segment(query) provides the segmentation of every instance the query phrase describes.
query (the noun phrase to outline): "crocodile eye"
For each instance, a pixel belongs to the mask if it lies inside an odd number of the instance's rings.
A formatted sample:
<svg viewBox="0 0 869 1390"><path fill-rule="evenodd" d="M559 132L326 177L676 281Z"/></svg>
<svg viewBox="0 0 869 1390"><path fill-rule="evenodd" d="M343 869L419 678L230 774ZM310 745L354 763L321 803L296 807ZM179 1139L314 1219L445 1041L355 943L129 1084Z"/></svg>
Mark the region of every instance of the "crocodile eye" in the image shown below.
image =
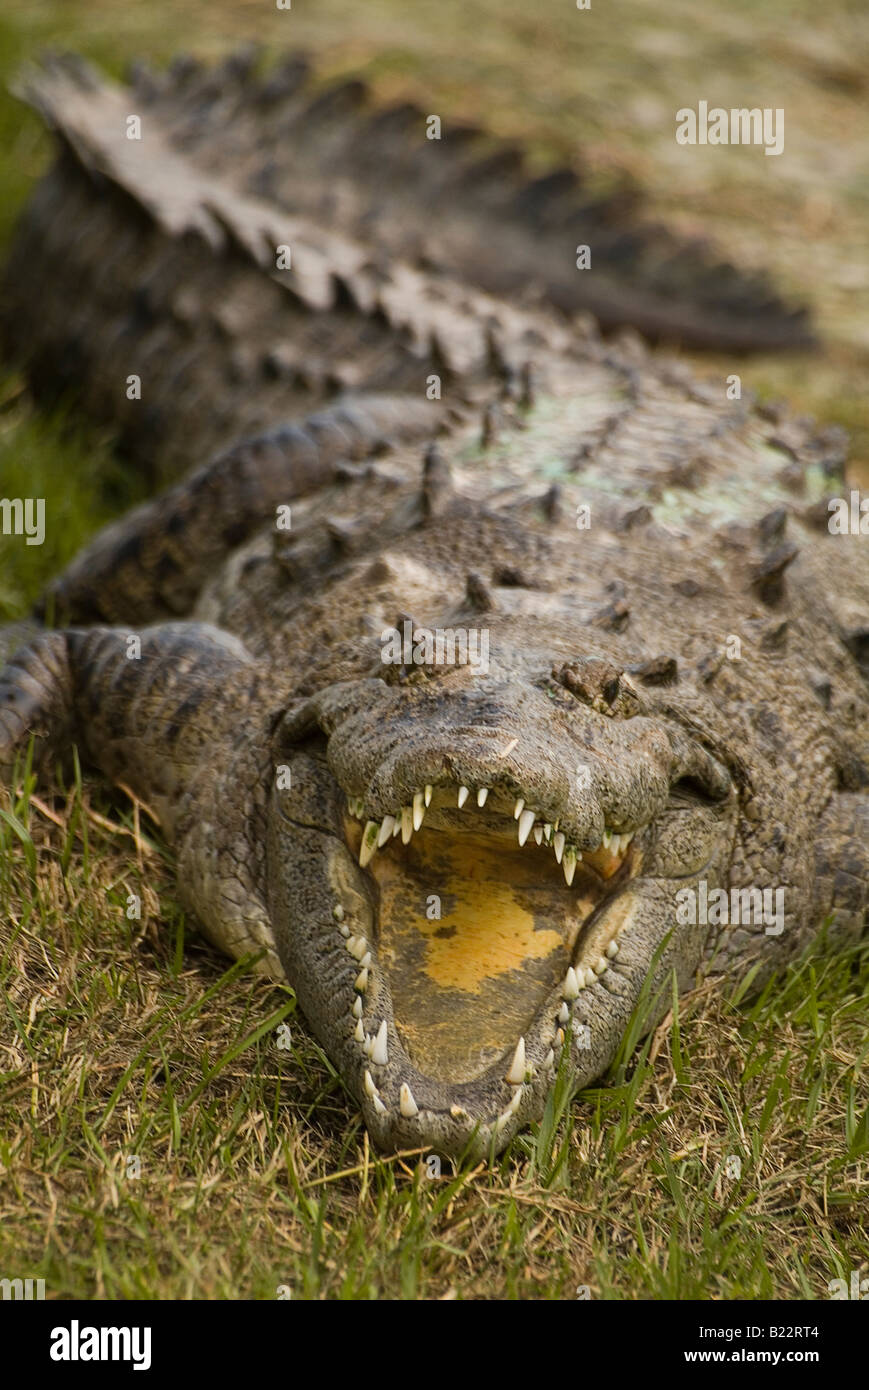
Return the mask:
<svg viewBox="0 0 869 1390"><path fill-rule="evenodd" d="M600 713L621 718L629 718L640 711L640 697L629 677L615 665L597 658L581 658L552 669L551 677L560 686L567 690L579 701Z"/></svg>
<svg viewBox="0 0 869 1390"><path fill-rule="evenodd" d="M679 778L671 787L670 792L671 799L685 804L716 805L727 797L730 788L720 783L712 784L697 776L687 775Z"/></svg>

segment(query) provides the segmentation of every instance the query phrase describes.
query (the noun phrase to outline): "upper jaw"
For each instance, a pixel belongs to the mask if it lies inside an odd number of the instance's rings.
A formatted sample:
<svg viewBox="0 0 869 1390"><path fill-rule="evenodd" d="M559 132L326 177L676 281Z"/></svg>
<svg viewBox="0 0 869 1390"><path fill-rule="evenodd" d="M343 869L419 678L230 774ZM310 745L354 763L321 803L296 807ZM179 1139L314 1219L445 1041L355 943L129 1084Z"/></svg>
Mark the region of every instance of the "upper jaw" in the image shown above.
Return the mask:
<svg viewBox="0 0 869 1390"><path fill-rule="evenodd" d="M541 1116L562 1054L578 1086L600 1075L615 1053L655 951L673 928L673 891L641 872L645 831L667 793L674 766L689 765L689 755L658 737L647 746L647 760L625 757L621 783L590 747L583 750L594 770L591 792L573 797L567 778L544 779L539 766L525 786L509 742L496 730L426 728L424 741L396 737L383 724L357 760L350 756L355 709L348 718L330 721L326 759L298 754L305 770L292 776L293 794L275 793L269 835L271 911L288 978L297 990L300 1006L360 1103L371 1134L382 1147L429 1145L444 1153L478 1155L501 1149L522 1126ZM380 941L377 892L370 873L394 843L472 816L499 819L519 853L560 857L565 877L591 872L616 885L584 923L567 966L543 998L531 1021L481 1074L457 1082L437 1078L415 1064L403 1041ZM659 972L674 963L690 973L699 956L700 939L678 940L678 932L658 963ZM305 788L312 810L299 809L299 788ZM626 800L637 810L632 823L623 812ZM558 765L558 750L549 750L548 768ZM597 787L609 790L609 805L594 793ZM491 757L496 740L503 757ZM537 827L544 843L536 848Z"/></svg>

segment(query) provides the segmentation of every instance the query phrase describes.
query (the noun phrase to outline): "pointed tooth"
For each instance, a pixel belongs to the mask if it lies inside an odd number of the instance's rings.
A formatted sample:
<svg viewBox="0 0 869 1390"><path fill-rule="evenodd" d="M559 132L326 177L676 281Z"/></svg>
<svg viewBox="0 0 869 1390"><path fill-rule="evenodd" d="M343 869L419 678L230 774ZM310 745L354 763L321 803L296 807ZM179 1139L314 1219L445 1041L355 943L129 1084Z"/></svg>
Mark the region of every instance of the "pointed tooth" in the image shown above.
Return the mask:
<svg viewBox="0 0 869 1390"><path fill-rule="evenodd" d="M378 1093L372 1099L372 1103L376 1113L380 1115L384 1115L388 1112Z"/></svg>
<svg viewBox="0 0 869 1390"><path fill-rule="evenodd" d="M458 790L457 800L458 808L462 809L467 801L469 796L469 789L461 784Z"/></svg>
<svg viewBox="0 0 869 1390"><path fill-rule="evenodd" d="M382 847L393 834L395 827L395 818L391 815L386 815L383 819L377 838L377 848Z"/></svg>
<svg viewBox="0 0 869 1390"><path fill-rule="evenodd" d="M594 983L596 978L594 970L590 967L586 967L584 972L585 978L585 985L588 986Z"/></svg>
<svg viewBox="0 0 869 1390"><path fill-rule="evenodd" d="M424 803L427 808L430 805L433 794L433 788L431 784L426 784L424 788Z"/></svg>
<svg viewBox="0 0 869 1390"><path fill-rule="evenodd" d="M367 1068L364 1073L364 1089L367 1097L372 1098L379 1093L370 1072Z"/></svg>
<svg viewBox="0 0 869 1390"><path fill-rule="evenodd" d="M424 795L422 792L416 792L413 798L413 806L412 819L414 831L418 831L421 826L425 812Z"/></svg>
<svg viewBox="0 0 869 1390"><path fill-rule="evenodd" d="M553 841L554 851L557 863L561 865L566 839L563 833L557 832L553 836Z"/></svg>
<svg viewBox="0 0 869 1390"><path fill-rule="evenodd" d="M367 989L369 972L367 967L362 967L354 982L354 988L361 993Z"/></svg>
<svg viewBox="0 0 869 1390"><path fill-rule="evenodd" d="M401 835L403 844L408 844L412 836L413 830L413 816L411 806L402 807L401 818Z"/></svg>
<svg viewBox="0 0 869 1390"><path fill-rule="evenodd" d="M416 1103L411 1090L407 1083L401 1083L399 1099L401 1115L406 1118L413 1118L419 1113L419 1109Z"/></svg>
<svg viewBox="0 0 869 1390"><path fill-rule="evenodd" d="M575 875L577 860L577 854L574 846L568 846L564 853L562 866L566 883L569 888L571 886Z"/></svg>
<svg viewBox="0 0 869 1390"><path fill-rule="evenodd" d="M351 933L349 926L345 923L341 923L339 927L339 932L345 939L350 937Z"/></svg>
<svg viewBox="0 0 869 1390"><path fill-rule="evenodd" d="M524 799L520 797L516 800L514 808L514 819L518 821L524 809L525 803Z"/></svg>
<svg viewBox="0 0 869 1390"><path fill-rule="evenodd" d="M622 845L623 849L628 847L635 835L636 831L631 831L623 834L622 837Z"/></svg>
<svg viewBox="0 0 869 1390"><path fill-rule="evenodd" d="M371 1053L371 1058L372 1062L378 1065L383 1066L387 1065L388 1059L387 1034L387 1027L386 1020L383 1018L373 1043Z"/></svg>
<svg viewBox="0 0 869 1390"><path fill-rule="evenodd" d="M361 967L366 968L371 966L372 962L372 954L370 950L367 950L359 962Z"/></svg>
<svg viewBox="0 0 869 1390"><path fill-rule="evenodd" d="M598 976L602 975L608 968L608 961L604 956L600 956L594 966L594 973Z"/></svg>
<svg viewBox="0 0 869 1390"><path fill-rule="evenodd" d="M612 831L605 829L602 836L602 843L605 848L609 848L612 840Z"/></svg>
<svg viewBox="0 0 869 1390"><path fill-rule="evenodd" d="M563 1025L567 1024L570 1018L570 1012L566 1002L562 1002L559 1012L557 1016L559 1022Z"/></svg>
<svg viewBox="0 0 869 1390"><path fill-rule="evenodd" d="M551 823L544 823L543 830L543 836L546 844L548 845L551 843L553 831Z"/></svg>
<svg viewBox="0 0 869 1390"><path fill-rule="evenodd" d="M363 1008L361 996L357 996L353 1003L352 1010L353 1016L359 1019L361 1019Z"/></svg>
<svg viewBox="0 0 869 1390"><path fill-rule="evenodd" d="M533 835L536 845L541 846L543 839L543 826L540 824L536 824L533 828Z"/></svg>
<svg viewBox="0 0 869 1390"><path fill-rule="evenodd" d="M490 790L486 787L481 787L477 793L477 803L478 807L483 808L486 802Z"/></svg>
<svg viewBox="0 0 869 1390"><path fill-rule="evenodd" d="M557 1046L560 1048L564 1045L565 1036L563 1028L559 1028L556 1032L555 1041Z"/></svg>
<svg viewBox="0 0 869 1390"><path fill-rule="evenodd" d="M550 1048L544 1059L543 1065L544 1069L549 1070L554 1066L554 1051Z"/></svg>
<svg viewBox="0 0 869 1390"><path fill-rule="evenodd" d="M509 1104L505 1113L513 1116L518 1110L523 1096L524 1086L520 1086L516 1091Z"/></svg>
<svg viewBox="0 0 869 1390"><path fill-rule="evenodd" d="M524 846L534 825L535 815L532 810L523 810L519 818L518 825L518 841L520 847Z"/></svg>
<svg viewBox="0 0 869 1390"><path fill-rule="evenodd" d="M365 1036L364 1030L361 1019L357 1019L354 1033L354 1037L357 1042L362 1043L364 1042Z"/></svg>
<svg viewBox="0 0 869 1390"><path fill-rule="evenodd" d="M512 1085L519 1085L524 1082L526 1069L526 1053L524 1036L520 1036L514 1053L511 1065L505 1079Z"/></svg>
<svg viewBox="0 0 869 1390"><path fill-rule="evenodd" d="M606 950L606 954L609 959L612 959L616 957L619 951L619 944L616 939L612 939L608 944Z"/></svg>
<svg viewBox="0 0 869 1390"><path fill-rule="evenodd" d="M577 975L576 971L573 966L569 966L562 987L562 994L565 1000L573 1000L578 996L579 990Z"/></svg>
<svg viewBox="0 0 869 1390"><path fill-rule="evenodd" d="M364 868L371 860L376 850L380 827L378 823L373 821L368 821L364 830L359 853L359 865Z"/></svg>
<svg viewBox="0 0 869 1390"><path fill-rule="evenodd" d="M610 843L610 851L613 856L618 856L620 853L622 841L622 837L618 834L613 834Z"/></svg>
<svg viewBox="0 0 869 1390"><path fill-rule="evenodd" d="M399 807L394 816L394 825L392 833L394 839L396 837L401 833L402 823L402 813Z"/></svg>

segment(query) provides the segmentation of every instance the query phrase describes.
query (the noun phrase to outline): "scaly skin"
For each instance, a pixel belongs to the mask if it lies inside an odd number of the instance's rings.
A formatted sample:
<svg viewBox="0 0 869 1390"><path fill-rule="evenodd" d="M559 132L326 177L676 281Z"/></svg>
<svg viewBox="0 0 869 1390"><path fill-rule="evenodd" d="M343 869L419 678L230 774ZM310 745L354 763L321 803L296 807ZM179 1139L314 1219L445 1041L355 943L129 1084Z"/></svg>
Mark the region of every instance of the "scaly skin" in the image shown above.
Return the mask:
<svg viewBox="0 0 869 1390"><path fill-rule="evenodd" d="M567 169L531 181L518 153L446 120L440 141L427 141L425 115L411 107L373 108L359 82L313 91L304 62L296 57L263 79L238 57L213 73L182 62L157 77L138 69L132 90L103 82L80 63L56 61L30 76L23 90L61 137L61 154L24 213L0 291L0 329L40 398L76 395L92 417L116 427L122 447L159 482L167 482L235 439L310 413L345 389L419 392L432 372L451 377L450 397L493 375L486 351L485 321L506 307L487 302L487 294L561 310L552 328L580 330L591 311L607 330L630 325L652 339L737 351L800 348L811 342L805 310L785 307L762 277L716 263L704 248L642 221L626 197L597 198ZM127 400L124 379L133 372L148 383L141 402ZM576 270L578 244L593 247L592 269ZM129 114L142 119L142 140L124 139ZM292 249L292 270L276 269L280 244Z"/></svg>
<svg viewBox="0 0 869 1390"><path fill-rule="evenodd" d="M155 810L178 857L179 894L212 938L234 956L259 952L259 968L287 980L381 1147L429 1145L448 1154L497 1152L521 1126L540 1117L561 1057L578 1086L605 1074L635 1009L648 1027L700 973L760 983L805 947L823 924L834 947L864 931L869 879L865 646L869 577L863 538L829 533L825 498L842 492L840 440L802 420L768 417L638 347L569 334L545 306L521 309L487 298L483 354L441 403L387 380L388 397L364 392L294 427L243 442L101 535L51 588L70 627L36 634L0 672L0 766L8 773L32 736L39 761L76 743L90 765L130 787ZM384 663L381 635L408 614L417 631L465 627L488 637L489 669L453 662ZM683 892L782 889L781 923L691 924L676 911ZM469 289L466 308L451 300L454 321L470 337L482 301ZM521 354L534 344L534 385Z"/></svg>

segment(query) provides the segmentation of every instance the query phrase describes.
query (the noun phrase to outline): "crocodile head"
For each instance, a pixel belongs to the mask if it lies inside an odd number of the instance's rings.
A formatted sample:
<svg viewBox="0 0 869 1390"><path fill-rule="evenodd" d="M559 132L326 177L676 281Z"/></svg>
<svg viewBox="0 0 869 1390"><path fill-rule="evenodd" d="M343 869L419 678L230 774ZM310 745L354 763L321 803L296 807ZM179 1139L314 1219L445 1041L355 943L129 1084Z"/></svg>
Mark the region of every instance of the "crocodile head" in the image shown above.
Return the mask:
<svg viewBox="0 0 869 1390"><path fill-rule="evenodd" d="M704 949L703 930L677 922L676 892L703 879L714 885L725 876L735 825L736 795L729 773L698 737L696 707L690 719L656 712L630 678L601 656L583 655L552 664L551 652L565 641L522 619L496 618L488 629L489 663L381 667L379 675L328 685L286 716L278 736L290 786L274 793L269 846L272 917L282 958L304 1012L361 1104L371 1133L383 1147L429 1145L442 1152L479 1154L502 1147L521 1125L540 1118L563 1055L578 1086L602 1074L614 1055L650 970L656 989L676 972L682 985L690 979Z"/></svg>

